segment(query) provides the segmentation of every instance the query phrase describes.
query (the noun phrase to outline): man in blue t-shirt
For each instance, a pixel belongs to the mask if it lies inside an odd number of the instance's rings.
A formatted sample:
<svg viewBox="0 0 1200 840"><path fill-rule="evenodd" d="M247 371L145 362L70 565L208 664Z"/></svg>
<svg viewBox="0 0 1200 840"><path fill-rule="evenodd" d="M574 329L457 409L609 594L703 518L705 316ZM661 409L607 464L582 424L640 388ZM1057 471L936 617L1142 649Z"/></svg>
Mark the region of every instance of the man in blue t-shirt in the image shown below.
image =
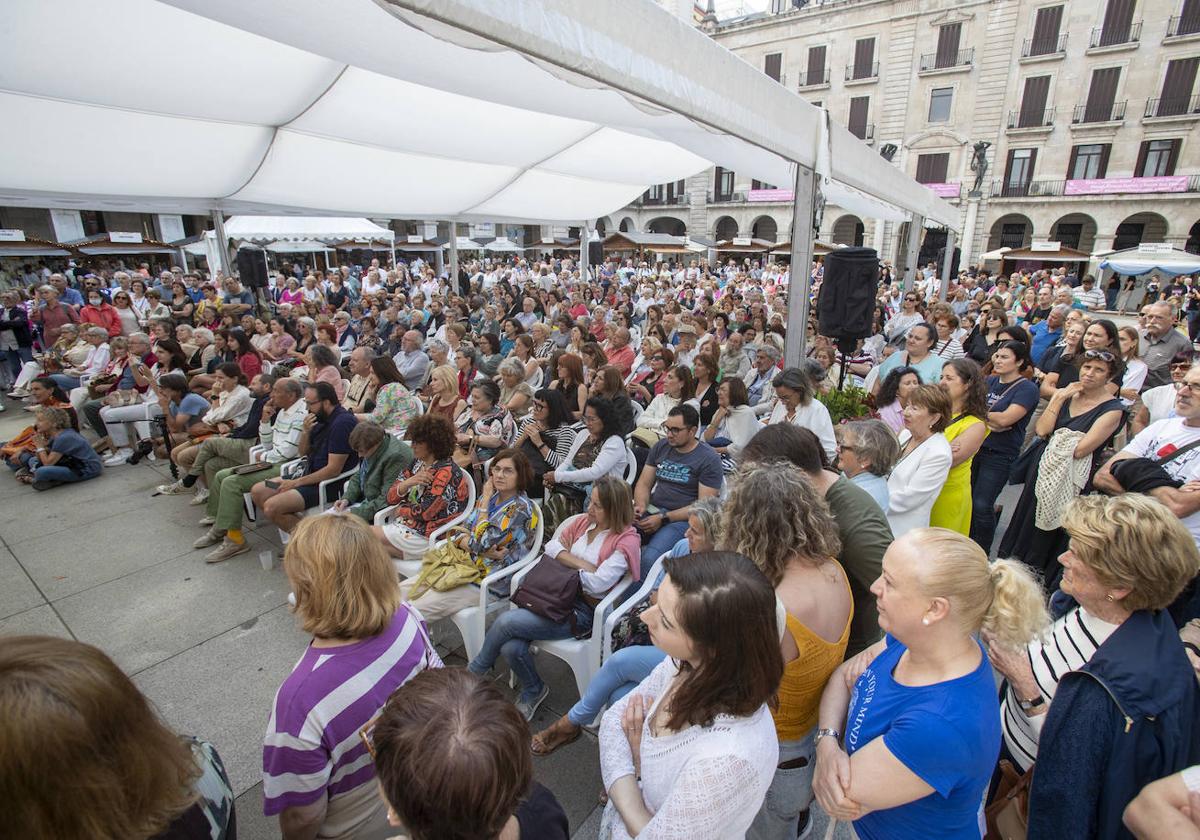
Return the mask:
<svg viewBox="0 0 1200 840"><path fill-rule="evenodd" d="M1035 324L1028 329L1031 339L1030 355L1035 364L1039 363L1046 351L1057 343L1062 337L1065 320L1070 307L1063 305L1056 305L1051 310L1047 318Z"/></svg>
<svg viewBox="0 0 1200 840"><path fill-rule="evenodd" d="M652 448L634 491L635 525L643 536L642 569L649 569L655 560L674 545L685 534L690 507L696 500L718 495L723 478L720 457L712 447L697 439L699 415L695 407L684 403L671 409L663 426L666 436Z"/></svg>
<svg viewBox="0 0 1200 840"><path fill-rule="evenodd" d="M340 404L333 386L327 382L314 382L305 387L304 397L308 410L299 444L300 455L308 457L305 475L292 479L277 478L255 484L251 491L253 497L271 522L289 534L299 522L299 514L319 504L319 487L321 483L357 466L358 456L349 441L350 433L357 423L357 418ZM327 501L332 502L340 495L340 484L328 492Z"/></svg>

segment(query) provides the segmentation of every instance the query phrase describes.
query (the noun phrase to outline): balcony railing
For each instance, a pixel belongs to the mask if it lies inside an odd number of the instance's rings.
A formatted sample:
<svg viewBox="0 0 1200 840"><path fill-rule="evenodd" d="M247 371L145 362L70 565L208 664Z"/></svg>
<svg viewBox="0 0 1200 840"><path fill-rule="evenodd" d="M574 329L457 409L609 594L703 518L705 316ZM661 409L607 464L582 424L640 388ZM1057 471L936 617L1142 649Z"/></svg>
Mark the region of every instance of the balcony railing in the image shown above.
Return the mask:
<svg viewBox="0 0 1200 840"><path fill-rule="evenodd" d="M1127 26L1099 27L1092 29L1089 48L1116 46L1139 43L1140 38L1142 22L1138 21Z"/></svg>
<svg viewBox="0 0 1200 840"><path fill-rule="evenodd" d="M851 81L864 80L877 78L879 74L879 62L875 61L868 65L850 64L845 67L845 81Z"/></svg>
<svg viewBox="0 0 1200 840"><path fill-rule="evenodd" d="M1057 113L1055 108L1048 108L1041 112L1028 113L1023 110L1008 112L1008 129L1052 127Z"/></svg>
<svg viewBox="0 0 1200 840"><path fill-rule="evenodd" d="M1056 38L1036 38L1024 40L1022 50L1022 57L1027 58L1043 56L1060 55L1065 53L1068 35L1063 33Z"/></svg>
<svg viewBox="0 0 1200 840"><path fill-rule="evenodd" d="M1200 95L1189 97L1155 98L1147 100L1143 118L1164 117L1200 114Z"/></svg>
<svg viewBox="0 0 1200 840"><path fill-rule="evenodd" d="M1186 16L1172 16L1169 20L1167 31L1167 37L1179 37L1196 34L1200 34L1200 14L1193 14Z"/></svg>
<svg viewBox="0 0 1200 840"><path fill-rule="evenodd" d="M813 73L801 72L798 75L798 88L812 87L820 85L826 85L830 83L830 71L827 65L823 71Z"/></svg>
<svg viewBox="0 0 1200 840"><path fill-rule="evenodd" d="M729 193L709 191L707 194L707 203L723 203L744 202L746 198L745 192L729 192Z"/></svg>
<svg viewBox="0 0 1200 840"><path fill-rule="evenodd" d="M874 133L874 124L866 124L859 126L851 125L847 127L849 131L860 139L866 141L872 141Z"/></svg>
<svg viewBox="0 0 1200 840"><path fill-rule="evenodd" d="M920 72L935 70L972 66L974 57L974 48L968 48L949 54L938 52L921 55L920 60Z"/></svg>
<svg viewBox="0 0 1200 840"><path fill-rule="evenodd" d="M1111 103L1102 103L1093 105L1082 104L1075 107L1072 119L1072 124L1082 124L1112 122L1119 122L1125 119L1126 101Z"/></svg>
<svg viewBox="0 0 1200 840"><path fill-rule="evenodd" d="M994 180L991 185L991 196L1000 198L1025 197L1062 196L1064 188L1064 181L1044 180L1035 180L1012 183L1001 180Z"/></svg>

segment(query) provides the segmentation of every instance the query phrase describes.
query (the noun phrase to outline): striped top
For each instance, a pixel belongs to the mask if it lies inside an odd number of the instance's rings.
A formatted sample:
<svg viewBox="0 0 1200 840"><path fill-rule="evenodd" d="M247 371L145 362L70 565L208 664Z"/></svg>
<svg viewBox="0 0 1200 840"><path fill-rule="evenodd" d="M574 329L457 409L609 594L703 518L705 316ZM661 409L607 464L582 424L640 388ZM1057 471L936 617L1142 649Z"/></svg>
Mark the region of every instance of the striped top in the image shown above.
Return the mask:
<svg viewBox="0 0 1200 840"><path fill-rule="evenodd" d="M358 732L376 715L396 689L426 667L442 667L417 611L404 603L381 634L345 646L321 648L310 645L277 692L265 736L263 753L264 811L269 817L287 808L306 805L328 796L330 801L326 824L334 817L345 826L369 817L379 799L373 792L374 766ZM363 801L367 814L338 813L337 799L366 786L373 794L367 797L348 797L348 801Z"/></svg>
<svg viewBox="0 0 1200 840"><path fill-rule="evenodd" d="M1081 607L1076 607L1057 620L1044 638L1035 640L1028 645L1028 654L1034 677L1047 704L1051 702L1060 679L1066 672L1080 669L1119 626L1101 620L1089 614ZM1027 716L1021 708L1012 686L1006 683L1001 702L1001 716L1005 745L1023 773L1035 762L1041 729L1047 715L1044 711L1040 715Z"/></svg>

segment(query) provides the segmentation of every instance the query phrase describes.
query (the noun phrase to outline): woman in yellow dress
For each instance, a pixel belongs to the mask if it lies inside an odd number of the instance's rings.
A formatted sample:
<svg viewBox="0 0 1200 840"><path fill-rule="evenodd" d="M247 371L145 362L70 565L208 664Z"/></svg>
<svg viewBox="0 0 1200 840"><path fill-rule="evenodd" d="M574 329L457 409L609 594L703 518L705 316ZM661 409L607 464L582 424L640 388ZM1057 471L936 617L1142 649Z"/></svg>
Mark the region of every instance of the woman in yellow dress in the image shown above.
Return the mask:
<svg viewBox="0 0 1200 840"><path fill-rule="evenodd" d="M930 527L943 527L965 535L969 534L972 510L971 469L972 460L989 432L986 423L986 384L979 365L968 357L945 362L939 385L949 395L952 405L952 421L943 433L952 446L952 465L944 485L931 511Z"/></svg>

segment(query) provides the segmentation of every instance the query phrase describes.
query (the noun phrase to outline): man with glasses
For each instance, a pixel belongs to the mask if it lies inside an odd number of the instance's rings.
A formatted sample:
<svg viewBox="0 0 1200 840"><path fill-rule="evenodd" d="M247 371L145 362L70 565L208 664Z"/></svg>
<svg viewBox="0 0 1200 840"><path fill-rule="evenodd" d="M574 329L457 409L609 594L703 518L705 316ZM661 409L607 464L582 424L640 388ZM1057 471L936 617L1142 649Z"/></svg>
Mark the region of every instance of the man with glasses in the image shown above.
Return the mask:
<svg viewBox="0 0 1200 840"><path fill-rule="evenodd" d="M1175 416L1156 421L1140 432L1097 473L1093 484L1108 495L1129 491L1145 492L1165 505L1180 518L1200 546L1200 445L1193 445L1200 441L1200 367L1192 367L1181 380L1170 386L1177 391L1174 407ZM1148 459L1155 462L1162 461L1161 468L1173 479L1181 483L1181 487L1163 486L1144 488L1138 486L1124 487L1111 470L1117 462L1135 458ZM1131 476L1120 473L1125 482L1132 481Z"/></svg>
<svg viewBox="0 0 1200 840"><path fill-rule="evenodd" d="M718 495L723 478L720 456L712 447L698 439L699 414L695 407L682 403L671 409L663 426L665 437L652 447L634 490L635 525L643 536L642 569L649 569L655 560L681 539L686 530L690 507L697 500Z"/></svg>
<svg viewBox="0 0 1200 840"><path fill-rule="evenodd" d="M1192 351L1192 343L1185 335L1174 328L1174 317L1172 307L1163 301L1145 306L1145 327L1141 333L1140 357L1147 366L1148 370L1143 390L1170 382L1170 362L1178 354L1185 351Z"/></svg>
<svg viewBox="0 0 1200 840"><path fill-rule="evenodd" d="M1130 433L1135 436L1150 424L1166 418L1175 416L1176 385L1182 381L1193 365L1194 352L1188 350L1176 355L1168 365L1172 382L1143 391L1140 396L1140 402L1130 424Z"/></svg>

